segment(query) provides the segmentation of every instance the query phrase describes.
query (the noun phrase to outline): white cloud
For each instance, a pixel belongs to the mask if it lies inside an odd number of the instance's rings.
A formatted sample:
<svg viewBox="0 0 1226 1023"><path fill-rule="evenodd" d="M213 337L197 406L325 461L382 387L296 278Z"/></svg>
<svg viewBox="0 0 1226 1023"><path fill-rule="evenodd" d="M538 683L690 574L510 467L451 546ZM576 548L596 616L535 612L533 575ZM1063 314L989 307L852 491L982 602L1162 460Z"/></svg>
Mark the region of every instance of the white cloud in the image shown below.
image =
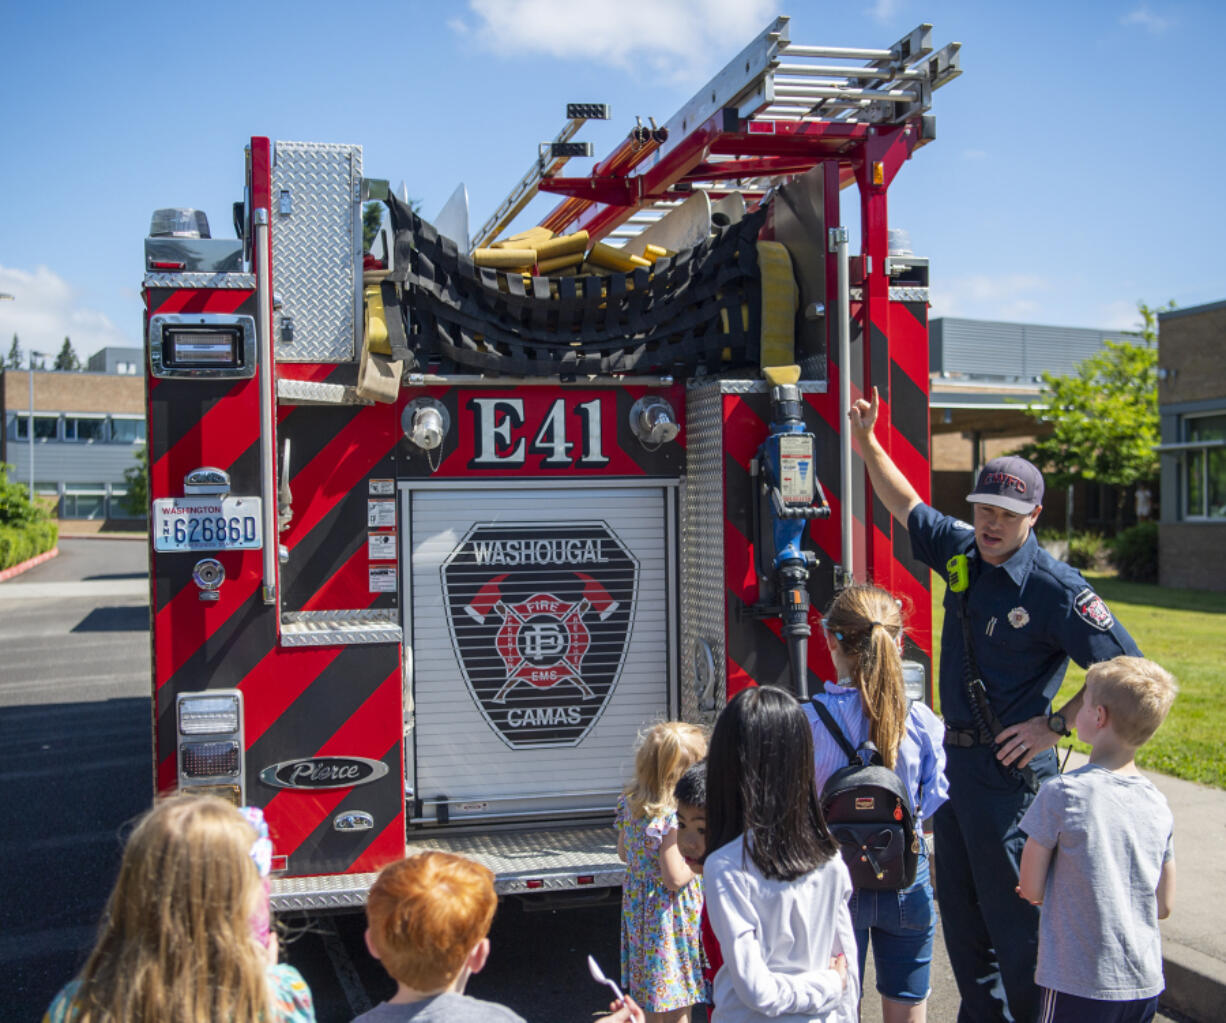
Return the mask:
<svg viewBox="0 0 1226 1023"><path fill-rule="evenodd" d="M1102 304L1097 311L1098 323L1104 329L1124 331L1138 331L1141 318L1135 301L1119 299Z"/></svg>
<svg viewBox="0 0 1226 1023"><path fill-rule="evenodd" d="M587 60L621 68L647 69L677 80L699 77L710 71L710 53L724 51L728 40L749 39L766 27L775 11L775 2L767 0L619 0L615 24L610 23L607 6L564 0L469 0L469 7L476 20L475 36L485 49L522 54L538 53L558 59Z"/></svg>
<svg viewBox="0 0 1226 1023"><path fill-rule="evenodd" d="M874 0L870 13L874 20L882 24L891 23L897 18L905 4L905 0Z"/></svg>
<svg viewBox="0 0 1226 1023"><path fill-rule="evenodd" d="M70 338L74 349L83 363L89 355L106 346L131 347L139 342L131 334L120 329L104 313L81 305L70 284L44 265L32 271L0 265L0 292L14 295L14 301L0 301L0 360L7 356L14 332L18 335L20 348L26 353L32 350L46 353L53 359L62 346L65 336Z"/></svg>
<svg viewBox="0 0 1226 1023"><path fill-rule="evenodd" d="M1171 27L1174 23L1172 19L1153 13L1146 5L1141 5L1125 15L1120 20L1120 24L1125 27L1138 26L1153 34L1161 34Z"/></svg>
<svg viewBox="0 0 1226 1023"><path fill-rule="evenodd" d="M963 149L961 154L963 159L975 161L983 160L987 158L988 154L985 150L973 148Z"/></svg>
<svg viewBox="0 0 1226 1023"><path fill-rule="evenodd" d="M1009 321L1033 321L1041 316L1044 294L1050 288L1046 278L1031 274L1014 273L996 276L981 274L945 278L931 289L931 317L952 316Z"/></svg>

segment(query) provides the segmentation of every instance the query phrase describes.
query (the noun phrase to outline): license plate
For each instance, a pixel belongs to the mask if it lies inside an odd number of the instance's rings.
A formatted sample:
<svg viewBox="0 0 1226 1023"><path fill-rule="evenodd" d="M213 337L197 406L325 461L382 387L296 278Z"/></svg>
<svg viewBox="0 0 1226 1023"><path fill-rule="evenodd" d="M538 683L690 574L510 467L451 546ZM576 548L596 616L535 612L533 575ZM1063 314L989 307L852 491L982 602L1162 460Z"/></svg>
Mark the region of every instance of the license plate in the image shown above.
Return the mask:
<svg viewBox="0 0 1226 1023"><path fill-rule="evenodd" d="M262 547L261 499L257 497L179 497L154 500L153 508L154 550L160 552L187 551L215 551L257 549Z"/></svg>

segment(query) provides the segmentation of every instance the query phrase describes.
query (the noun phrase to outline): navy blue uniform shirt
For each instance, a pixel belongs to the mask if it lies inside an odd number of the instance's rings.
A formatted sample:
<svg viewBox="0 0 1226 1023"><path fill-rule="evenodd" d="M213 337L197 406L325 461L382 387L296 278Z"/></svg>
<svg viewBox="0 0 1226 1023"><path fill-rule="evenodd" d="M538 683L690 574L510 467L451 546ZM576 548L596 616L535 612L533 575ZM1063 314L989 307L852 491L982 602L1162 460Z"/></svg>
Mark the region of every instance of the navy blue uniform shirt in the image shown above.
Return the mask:
<svg viewBox="0 0 1226 1023"><path fill-rule="evenodd" d="M994 566L982 561L972 526L922 503L913 510L907 522L914 556L947 578L946 563L957 554L967 555L969 574L968 604L974 653L990 702L1005 726L1050 712L1051 701L1061 686L1069 657L1083 667L1121 655L1141 656L1138 647L1079 572L1043 551L1032 530L1023 544L1003 565ZM960 595L946 589L939 678L942 716L952 728L974 728L974 720L965 684Z"/></svg>

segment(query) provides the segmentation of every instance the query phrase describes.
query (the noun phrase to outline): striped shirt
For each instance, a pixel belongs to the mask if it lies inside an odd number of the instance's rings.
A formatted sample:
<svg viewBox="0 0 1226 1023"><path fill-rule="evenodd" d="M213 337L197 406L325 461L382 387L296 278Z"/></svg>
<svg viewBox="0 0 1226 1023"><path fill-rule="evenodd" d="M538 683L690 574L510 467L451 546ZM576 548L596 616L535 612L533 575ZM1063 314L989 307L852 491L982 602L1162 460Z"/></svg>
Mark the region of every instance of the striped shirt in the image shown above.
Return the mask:
<svg viewBox="0 0 1226 1023"><path fill-rule="evenodd" d="M912 811L918 831L922 820L929 819L948 797L948 784L945 777L944 724L927 705L916 701L910 705L905 731L896 756L895 770L911 795ZM814 697L823 703L853 748L869 738L870 726L857 689L827 682L822 693ZM814 738L816 783L819 793L831 774L848 763L845 753L819 717L809 701L804 706ZM919 806L915 806L917 792L920 796Z"/></svg>

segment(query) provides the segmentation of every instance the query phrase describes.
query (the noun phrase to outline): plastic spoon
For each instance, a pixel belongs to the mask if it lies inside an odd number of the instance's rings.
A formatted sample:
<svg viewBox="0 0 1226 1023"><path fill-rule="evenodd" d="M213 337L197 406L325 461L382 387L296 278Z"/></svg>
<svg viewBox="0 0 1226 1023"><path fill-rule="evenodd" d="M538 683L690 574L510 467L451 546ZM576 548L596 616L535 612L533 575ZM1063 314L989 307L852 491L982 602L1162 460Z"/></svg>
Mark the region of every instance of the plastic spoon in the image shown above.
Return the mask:
<svg viewBox="0 0 1226 1023"><path fill-rule="evenodd" d="M600 967L592 955L588 955L587 960L590 974L595 981L607 985L614 993L618 1002L624 1001L624 996L616 983L604 975Z"/></svg>

